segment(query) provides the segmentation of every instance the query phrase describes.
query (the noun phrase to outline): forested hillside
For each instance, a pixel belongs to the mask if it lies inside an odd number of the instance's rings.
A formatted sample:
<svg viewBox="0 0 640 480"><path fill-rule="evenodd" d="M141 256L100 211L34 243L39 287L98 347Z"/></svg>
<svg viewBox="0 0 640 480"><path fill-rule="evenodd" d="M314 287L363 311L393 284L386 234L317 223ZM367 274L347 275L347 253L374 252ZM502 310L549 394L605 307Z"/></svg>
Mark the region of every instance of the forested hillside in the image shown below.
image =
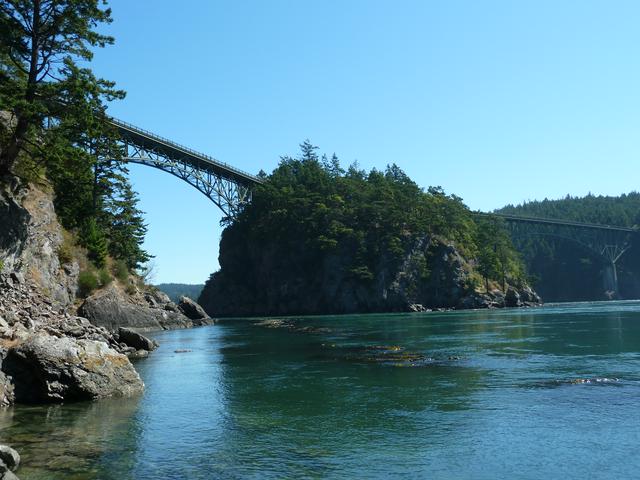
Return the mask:
<svg viewBox="0 0 640 480"><path fill-rule="evenodd" d="M66 230L65 243L59 252L61 263L67 263L77 257L88 257L88 262L81 262L80 293L85 295L98 286L107 284L114 278L126 279L129 274L151 257L141 248L146 230L136 197L127 178L126 165L121 161L122 152L116 141L116 133L106 121L106 106L109 101L121 99L126 95L110 81L96 77L88 67L95 49L113 43L113 38L99 33L99 25L111 22L111 12L102 1L82 0L71 4L64 2L10 2L0 13L0 186L32 185L53 195L58 219Z"/></svg>
<svg viewBox="0 0 640 480"><path fill-rule="evenodd" d="M319 157L314 146L305 141L299 158L284 157L276 169L254 193L253 201L223 233L220 249L220 271L212 274L199 300L212 315L356 312L406 310L413 304L429 307L446 307L477 306L471 298L479 292L525 286L523 268L501 223L491 218L475 219L460 198L435 187L425 192L394 164L383 171L373 170L368 173L353 165L344 171L336 157Z"/></svg>
<svg viewBox="0 0 640 480"><path fill-rule="evenodd" d="M535 287L546 301L602 300L610 297L603 284L606 266L600 258L572 241L543 236L515 237L514 242L522 256ZM600 224L632 227L640 224L640 193L633 192L616 197L588 195L584 197L568 197L558 200L548 200L529 202L517 206L509 205L498 211L503 213L550 218L555 218ZM624 298L640 298L640 240L636 234L630 249L618 260L619 297Z"/></svg>

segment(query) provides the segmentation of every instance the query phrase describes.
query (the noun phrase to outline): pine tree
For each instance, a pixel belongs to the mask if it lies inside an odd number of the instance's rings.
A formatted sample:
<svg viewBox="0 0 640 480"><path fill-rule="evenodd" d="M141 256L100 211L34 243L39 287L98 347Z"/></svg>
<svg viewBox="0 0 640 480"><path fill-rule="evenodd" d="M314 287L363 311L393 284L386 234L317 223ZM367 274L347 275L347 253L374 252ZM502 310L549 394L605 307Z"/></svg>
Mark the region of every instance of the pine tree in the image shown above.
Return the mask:
<svg viewBox="0 0 640 480"><path fill-rule="evenodd" d="M101 268L105 266L108 253L107 240L104 232L98 225L94 218L89 218L82 227L81 238L83 244L87 249L88 257L94 264L97 268Z"/></svg>
<svg viewBox="0 0 640 480"><path fill-rule="evenodd" d="M0 175L9 172L22 151L40 147L40 142L34 141L48 121L59 119L74 101L82 100L82 96L69 97L65 95L70 80L78 77L78 72L84 72L81 76L86 82L82 87L87 90L100 89L108 96L114 84L94 78L89 69L78 69L76 61L90 61L92 57L91 47L102 47L113 42L113 38L98 33L95 29L101 23L111 22L110 9L100 8L105 2L98 0L3 0L0 4L0 57L2 76L0 91L0 103L3 109L10 112L13 118L5 135L0 156Z"/></svg>
<svg viewBox="0 0 640 480"><path fill-rule="evenodd" d="M138 198L128 182L124 182L117 198L110 199L107 206L106 212L110 219L110 224L108 228L109 236L109 253L116 259L123 260L131 271L136 269L149 261L153 257L141 248L148 228L144 223L143 212L137 208Z"/></svg>

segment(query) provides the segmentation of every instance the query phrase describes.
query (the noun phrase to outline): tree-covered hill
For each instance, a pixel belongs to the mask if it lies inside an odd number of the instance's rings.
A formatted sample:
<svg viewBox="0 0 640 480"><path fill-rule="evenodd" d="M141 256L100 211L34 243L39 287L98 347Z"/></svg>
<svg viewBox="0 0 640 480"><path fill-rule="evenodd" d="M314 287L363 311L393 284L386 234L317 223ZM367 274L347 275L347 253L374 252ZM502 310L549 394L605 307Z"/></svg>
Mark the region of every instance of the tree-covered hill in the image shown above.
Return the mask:
<svg viewBox="0 0 640 480"><path fill-rule="evenodd" d="M611 292L607 293L604 282L607 266L602 259L583 248L577 247L575 242L556 238L539 236L513 238L515 245L520 252L537 291L548 301L600 300L609 298ZM640 224L640 193L633 192L617 196L602 196L588 195L584 197L574 197L568 196L563 199L528 202L517 206L509 205L498 211L502 213L539 217L554 218L609 225L632 227ZM640 298L640 240L636 234L630 249L620 259L617 264L619 287L618 295L622 298Z"/></svg>
<svg viewBox="0 0 640 480"><path fill-rule="evenodd" d="M151 258L142 247L146 229L142 213L137 207L137 195L132 189L115 131L108 122L106 112L108 102L124 98L126 92L116 89L113 82L95 76L89 67L94 51L112 43L115 39L102 33L101 25L111 23L111 11L104 0L42 0L1 2L0 15L0 187L17 182L24 186L31 184L48 193L53 193L57 217L66 231L66 241L59 254L62 264L86 257L80 279L80 293L85 294L100 284L105 285L114 278L126 279L128 275Z"/></svg>
<svg viewBox="0 0 640 480"><path fill-rule="evenodd" d="M514 214L538 217L563 219L591 223L631 227L640 224L640 192L633 192L617 196L597 196L590 194L583 197L573 197L568 195L563 199L526 202L518 206L508 205L499 210L500 213Z"/></svg>
<svg viewBox="0 0 640 480"><path fill-rule="evenodd" d="M344 170L335 156L319 158L314 147L306 141L298 158L284 157L276 169L254 193L253 202L223 232L219 257L221 270L210 276L199 302L213 315L327 313L407 310L413 303L428 307L448 307L473 306L470 298L478 292L499 287L505 290L509 284L523 287L523 268L501 224L493 219L475 219L459 197L448 195L438 187L423 191L395 164L382 171L365 172L354 165Z"/></svg>

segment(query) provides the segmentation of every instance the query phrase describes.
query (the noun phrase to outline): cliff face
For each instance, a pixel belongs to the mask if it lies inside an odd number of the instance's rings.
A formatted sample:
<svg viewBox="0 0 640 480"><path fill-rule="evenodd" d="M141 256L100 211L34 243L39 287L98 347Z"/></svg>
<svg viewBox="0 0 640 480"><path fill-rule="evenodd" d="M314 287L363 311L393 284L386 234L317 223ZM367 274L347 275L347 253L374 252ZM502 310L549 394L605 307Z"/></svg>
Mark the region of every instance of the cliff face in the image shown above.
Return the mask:
<svg viewBox="0 0 640 480"><path fill-rule="evenodd" d="M6 272L15 272L37 284L40 290L62 308L70 306L75 298L79 270L78 263L74 261L61 265L58 252L63 242L63 233L56 216L51 195L31 186L22 185L14 178L0 179L0 244L0 259Z"/></svg>
<svg viewBox="0 0 640 480"><path fill-rule="evenodd" d="M276 242L263 244L258 248L240 240L223 237L220 249L220 271L213 274L205 286L199 302L211 316L236 316L310 314L327 314L420 311L439 308L472 308L518 306L540 302L540 298L526 286L517 289L509 287L510 294L496 290L488 294L478 291L474 282L473 263L467 259L451 244L439 239L419 238L414 241L412 247L406 250L400 263L381 256L372 278L366 279L355 276L349 267L353 262L348 253L337 251L318 259L315 265L302 265L298 260L305 257L302 249L283 251ZM309 276L308 268L313 268L313 274Z"/></svg>
<svg viewBox="0 0 640 480"><path fill-rule="evenodd" d="M143 383L126 356L137 351L123 343L118 335L75 315L74 303L79 267L75 261L62 265L57 254L63 243L63 234L55 213L51 196L35 187L22 185L14 178L3 178L0 182L0 259L2 265L0 272L0 406L20 402L50 402L89 399L115 395L128 395L142 391Z"/></svg>

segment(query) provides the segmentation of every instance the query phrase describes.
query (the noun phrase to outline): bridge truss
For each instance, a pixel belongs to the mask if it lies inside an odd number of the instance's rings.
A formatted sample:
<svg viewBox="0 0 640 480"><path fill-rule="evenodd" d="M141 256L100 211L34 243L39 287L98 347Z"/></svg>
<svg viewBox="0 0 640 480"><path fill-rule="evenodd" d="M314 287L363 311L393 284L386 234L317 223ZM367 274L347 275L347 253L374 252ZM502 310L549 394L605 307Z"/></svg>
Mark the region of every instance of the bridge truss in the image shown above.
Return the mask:
<svg viewBox="0 0 640 480"><path fill-rule="evenodd" d="M202 193L221 209L226 218L235 218L246 204L251 201L252 191L255 186L263 182L260 178L242 171L208 156L117 119L111 117L110 122L118 131L124 150L124 161L149 166L169 173L183 180Z"/></svg>
<svg viewBox="0 0 640 480"><path fill-rule="evenodd" d="M610 288L614 295L618 295L617 262L631 246L633 236L638 233L637 229L633 228L551 219L527 217L505 214L491 214L504 220L513 238L522 238L533 235L540 235L552 237L571 242L579 246L601 260L610 270L612 278Z"/></svg>

